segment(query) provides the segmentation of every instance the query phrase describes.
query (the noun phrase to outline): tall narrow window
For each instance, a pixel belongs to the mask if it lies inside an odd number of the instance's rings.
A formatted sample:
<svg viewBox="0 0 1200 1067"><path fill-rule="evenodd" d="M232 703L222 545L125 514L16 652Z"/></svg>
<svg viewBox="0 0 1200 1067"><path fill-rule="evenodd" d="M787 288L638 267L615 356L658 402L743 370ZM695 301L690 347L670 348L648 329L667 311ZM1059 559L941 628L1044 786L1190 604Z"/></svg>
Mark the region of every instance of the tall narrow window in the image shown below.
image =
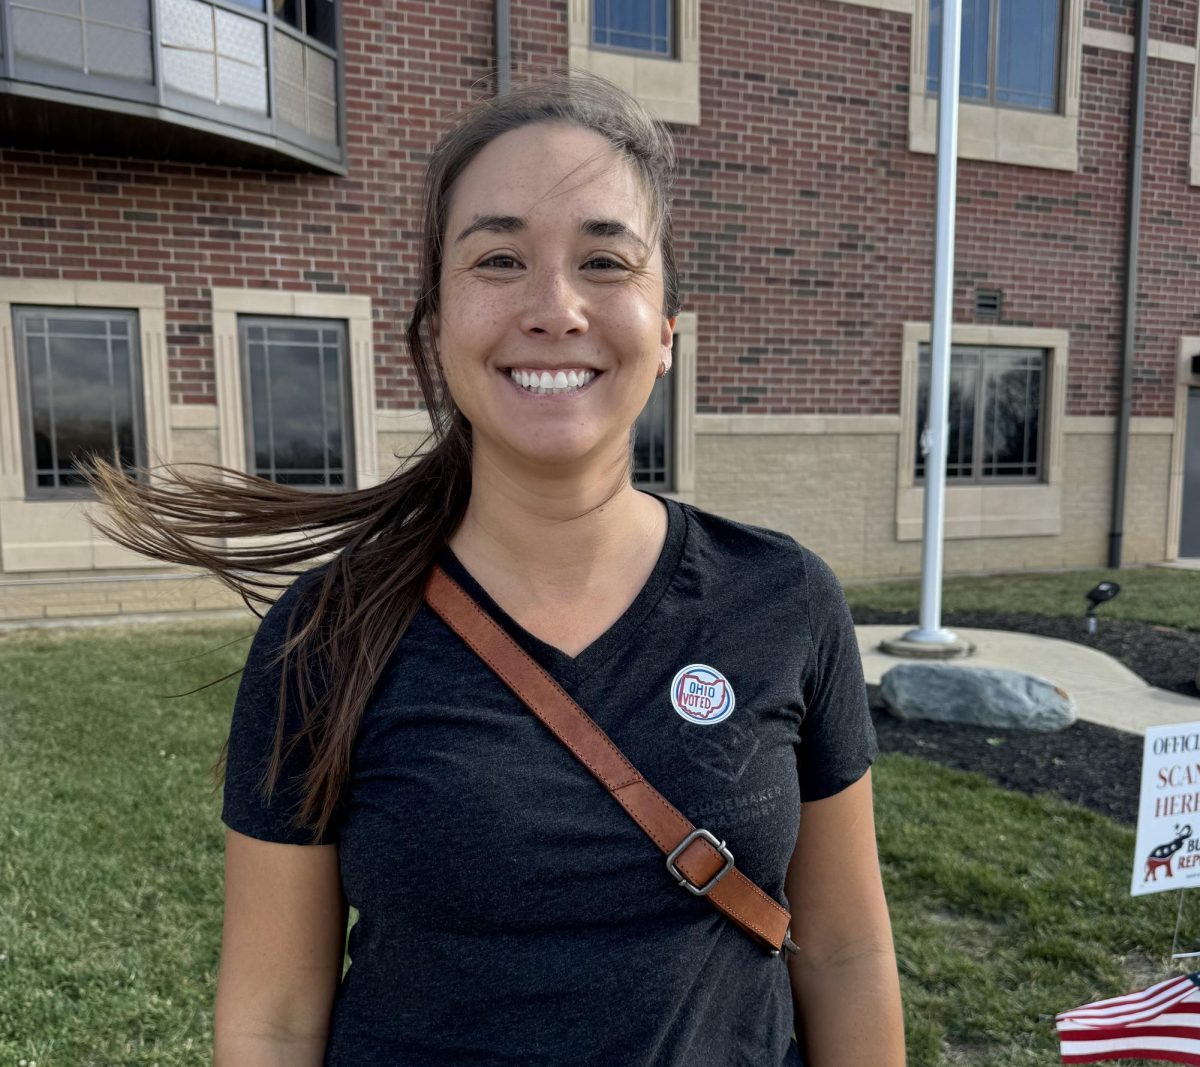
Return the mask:
<svg viewBox="0 0 1200 1067"><path fill-rule="evenodd" d="M1058 110L1059 61L1061 52L1061 0L964 0L961 40L960 98L994 105L1053 112ZM943 5L942 0L929 0L929 43L927 92L936 92L939 87Z"/></svg>
<svg viewBox="0 0 1200 1067"><path fill-rule="evenodd" d="M672 439L674 431L674 378L672 373L656 380L648 402L638 417L634 427L634 484L641 488L670 491L674 488Z"/></svg>
<svg viewBox="0 0 1200 1067"><path fill-rule="evenodd" d="M146 463L142 406L137 314L131 311L42 307L14 308L14 322L27 493L32 499L86 494L86 485L75 464L93 451L128 472Z"/></svg>
<svg viewBox="0 0 1200 1067"><path fill-rule="evenodd" d="M947 480L959 482L1036 481L1042 479L1042 428L1047 356L1043 349L954 347L951 356ZM915 474L919 480L926 474L920 439L927 422L931 367L929 346L921 345L918 387L918 439Z"/></svg>
<svg viewBox="0 0 1200 1067"><path fill-rule="evenodd" d="M239 320L249 469L252 473L280 484L328 489L353 488L353 460L348 453L351 440L347 348L345 323L330 320L257 318L243 317Z"/></svg>
<svg viewBox="0 0 1200 1067"><path fill-rule="evenodd" d="M599 47L647 53L662 57L674 56L673 0L592 0L592 44Z"/></svg>

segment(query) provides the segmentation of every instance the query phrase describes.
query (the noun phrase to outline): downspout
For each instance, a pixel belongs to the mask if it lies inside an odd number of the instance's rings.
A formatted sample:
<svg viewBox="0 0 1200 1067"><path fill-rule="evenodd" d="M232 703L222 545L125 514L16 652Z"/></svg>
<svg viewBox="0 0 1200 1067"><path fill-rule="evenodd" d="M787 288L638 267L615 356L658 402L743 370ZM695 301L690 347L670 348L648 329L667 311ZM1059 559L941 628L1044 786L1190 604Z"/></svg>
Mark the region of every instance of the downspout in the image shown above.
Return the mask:
<svg viewBox="0 0 1200 1067"><path fill-rule="evenodd" d="M1108 566L1115 569L1121 566L1123 533L1133 382L1133 369L1136 347L1138 264L1145 115L1145 98L1148 62L1150 0L1140 0L1136 30L1134 74L1132 90L1133 102L1130 121L1130 166L1127 205L1128 224L1125 281L1125 302L1119 415Z"/></svg>
<svg viewBox="0 0 1200 1067"><path fill-rule="evenodd" d="M507 95L511 89L511 61L510 0L495 0L494 14L495 20L495 55L497 75L497 95Z"/></svg>

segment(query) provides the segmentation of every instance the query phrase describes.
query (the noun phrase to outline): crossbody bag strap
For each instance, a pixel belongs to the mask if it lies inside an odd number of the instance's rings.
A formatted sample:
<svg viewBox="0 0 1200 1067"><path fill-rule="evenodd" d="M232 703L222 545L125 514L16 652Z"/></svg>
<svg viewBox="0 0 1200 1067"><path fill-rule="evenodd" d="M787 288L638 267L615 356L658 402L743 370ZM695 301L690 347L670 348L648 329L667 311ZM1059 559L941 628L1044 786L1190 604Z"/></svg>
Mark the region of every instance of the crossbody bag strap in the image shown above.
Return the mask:
<svg viewBox="0 0 1200 1067"><path fill-rule="evenodd" d="M561 687L440 567L433 567L425 592L426 602L602 784L667 857L667 868L680 885L695 895L704 896L762 946L777 956L781 949L796 951L789 932L790 913L735 868L732 852L708 830L698 829L643 778L606 734Z"/></svg>

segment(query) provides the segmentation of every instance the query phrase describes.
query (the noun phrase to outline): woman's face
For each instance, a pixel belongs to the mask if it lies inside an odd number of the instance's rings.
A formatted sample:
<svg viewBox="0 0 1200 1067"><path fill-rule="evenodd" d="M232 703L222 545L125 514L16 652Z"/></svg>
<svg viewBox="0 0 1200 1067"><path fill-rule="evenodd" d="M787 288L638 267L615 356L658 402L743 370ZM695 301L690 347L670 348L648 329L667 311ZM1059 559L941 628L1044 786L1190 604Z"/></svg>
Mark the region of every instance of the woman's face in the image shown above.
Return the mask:
<svg viewBox="0 0 1200 1067"><path fill-rule="evenodd" d="M570 476L627 462L630 428L646 402L661 362L670 360L673 321L664 318L662 264L651 209L636 172L601 135L564 123L542 123L507 132L485 146L452 186L440 284L440 312L435 328L442 365L453 399L472 424L475 455L511 468Z"/></svg>

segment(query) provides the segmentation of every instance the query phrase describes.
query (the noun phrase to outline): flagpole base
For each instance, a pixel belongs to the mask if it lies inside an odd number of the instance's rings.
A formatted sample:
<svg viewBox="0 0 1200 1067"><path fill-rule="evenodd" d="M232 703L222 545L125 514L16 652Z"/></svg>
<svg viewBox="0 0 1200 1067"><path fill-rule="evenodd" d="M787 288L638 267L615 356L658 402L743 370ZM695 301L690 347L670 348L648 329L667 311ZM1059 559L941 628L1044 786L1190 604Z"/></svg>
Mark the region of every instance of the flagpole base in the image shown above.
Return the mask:
<svg viewBox="0 0 1200 1067"><path fill-rule="evenodd" d="M972 655L976 649L973 643L961 639L950 630L924 631L918 629L908 631L898 638L882 641L878 647L887 654L903 658L942 660L954 659Z"/></svg>

